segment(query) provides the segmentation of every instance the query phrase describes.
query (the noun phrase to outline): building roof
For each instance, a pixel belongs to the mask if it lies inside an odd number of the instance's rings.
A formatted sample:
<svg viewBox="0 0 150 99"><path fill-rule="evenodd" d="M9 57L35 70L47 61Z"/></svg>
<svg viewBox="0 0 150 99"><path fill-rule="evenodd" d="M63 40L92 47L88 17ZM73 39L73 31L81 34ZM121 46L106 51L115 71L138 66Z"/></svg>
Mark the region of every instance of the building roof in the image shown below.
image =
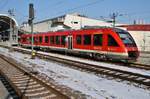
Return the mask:
<svg viewBox="0 0 150 99"><path fill-rule="evenodd" d="M61 15L63 16L59 16L54 18L46 19L35 23L33 24L37 24L49 21L62 17L65 17L65 15Z"/></svg>
<svg viewBox="0 0 150 99"><path fill-rule="evenodd" d="M7 14L0 14L0 32L2 32L3 30L3 32L11 30L10 29L10 22L12 23L12 27L13 27L17 26L18 28L18 24L17 21L14 19L15 18ZM11 20L12 21L10 21L10 20Z"/></svg>
<svg viewBox="0 0 150 99"><path fill-rule="evenodd" d="M127 28L128 31L150 31L150 24L137 24L133 25L122 25L118 27L123 27Z"/></svg>
<svg viewBox="0 0 150 99"><path fill-rule="evenodd" d="M35 23L33 24L37 24L45 22L54 20L58 18L62 18L66 16L67 14L59 16L52 18L46 19ZM83 17L87 17L86 16L78 14L79 13L71 13L73 14L68 14L71 15Z"/></svg>

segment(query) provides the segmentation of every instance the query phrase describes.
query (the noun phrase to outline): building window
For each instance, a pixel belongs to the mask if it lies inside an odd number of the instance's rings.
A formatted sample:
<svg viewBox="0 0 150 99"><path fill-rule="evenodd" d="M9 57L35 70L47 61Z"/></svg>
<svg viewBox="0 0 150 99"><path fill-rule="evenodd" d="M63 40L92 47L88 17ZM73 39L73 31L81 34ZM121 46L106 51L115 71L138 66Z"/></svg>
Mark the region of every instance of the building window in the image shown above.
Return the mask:
<svg viewBox="0 0 150 99"><path fill-rule="evenodd" d="M71 21L71 24L78 24L78 22L75 22Z"/></svg>
<svg viewBox="0 0 150 99"><path fill-rule="evenodd" d="M78 22L74 22L74 24L78 24Z"/></svg>
<svg viewBox="0 0 150 99"><path fill-rule="evenodd" d="M66 40L66 36L64 35L62 36L61 37L61 44L64 45L65 45Z"/></svg>
<svg viewBox="0 0 150 99"><path fill-rule="evenodd" d="M80 45L81 43L81 35L77 35L76 38L76 44Z"/></svg>
<svg viewBox="0 0 150 99"><path fill-rule="evenodd" d="M110 35L108 35L108 46L118 46L118 44L114 38Z"/></svg>
<svg viewBox="0 0 150 99"><path fill-rule="evenodd" d="M45 43L48 43L49 41L49 37L47 36L45 36Z"/></svg>
<svg viewBox="0 0 150 99"><path fill-rule="evenodd" d="M39 37L39 42L42 43L42 36Z"/></svg>
<svg viewBox="0 0 150 99"><path fill-rule="evenodd" d="M60 43L60 36L56 36L56 44L59 45Z"/></svg>
<svg viewBox="0 0 150 99"><path fill-rule="evenodd" d="M94 34L94 46L102 46L102 36L104 35L100 34Z"/></svg>
<svg viewBox="0 0 150 99"><path fill-rule="evenodd" d="M91 45L91 35L84 35L84 45Z"/></svg>
<svg viewBox="0 0 150 99"><path fill-rule="evenodd" d="M50 36L50 43L53 44L54 44L54 36Z"/></svg>

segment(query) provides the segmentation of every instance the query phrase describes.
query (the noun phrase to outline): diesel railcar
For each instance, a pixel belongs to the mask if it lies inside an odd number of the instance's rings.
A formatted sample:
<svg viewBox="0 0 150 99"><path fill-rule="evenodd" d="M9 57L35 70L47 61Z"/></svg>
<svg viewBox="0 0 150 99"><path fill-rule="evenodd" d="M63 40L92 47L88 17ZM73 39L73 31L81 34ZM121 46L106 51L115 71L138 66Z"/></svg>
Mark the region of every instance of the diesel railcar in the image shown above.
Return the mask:
<svg viewBox="0 0 150 99"><path fill-rule="evenodd" d="M139 52L135 42L131 35L126 31L121 29L115 28L109 28L105 27L107 28L101 28L93 29L95 28L76 30L69 30L63 31L49 32L34 34L33 39L34 37L34 47L59 51L63 51L69 53L80 54L84 55L85 54L90 56L91 57L101 59L121 60L130 61L136 61L139 55ZM30 47L31 45L31 34L23 34L21 37L20 44L25 47Z"/></svg>

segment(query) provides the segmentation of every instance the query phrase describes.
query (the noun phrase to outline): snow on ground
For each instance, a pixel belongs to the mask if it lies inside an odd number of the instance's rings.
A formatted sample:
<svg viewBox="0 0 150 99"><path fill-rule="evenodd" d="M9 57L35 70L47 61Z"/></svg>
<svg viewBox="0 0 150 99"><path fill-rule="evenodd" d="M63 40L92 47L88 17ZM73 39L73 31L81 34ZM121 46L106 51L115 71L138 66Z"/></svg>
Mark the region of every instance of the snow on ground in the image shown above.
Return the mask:
<svg viewBox="0 0 150 99"><path fill-rule="evenodd" d="M134 73L138 73L143 75L147 75L150 76L150 71L140 69L132 68L127 67L118 65L112 64L101 62L94 61L90 60L90 61L86 59L83 59L75 57L67 56L59 54L48 53L39 51L37 53L45 54L46 55L50 55L56 57L64 58L69 60L73 60L78 62L78 61L90 64L99 65L100 66L107 67L111 68L118 69L125 71L133 72ZM30 50L28 49L23 49L26 50ZM22 49L24 48L19 48Z"/></svg>
<svg viewBox="0 0 150 99"><path fill-rule="evenodd" d="M94 74L83 72L73 69L70 68L54 62L44 60L37 58L33 60L29 58L32 57L26 54L22 54L17 52L8 52L8 50L3 48L0 48L0 53L13 58L19 62L28 66L29 67L33 67L38 71L46 74L53 79L58 83L61 85L64 85L69 87L75 90L77 90L83 93L84 94L91 96L92 97L86 97L89 99L112 99L150 99L150 90L148 90L136 87L132 85L129 85L124 82L118 82L114 80L109 80L105 78L94 75Z"/></svg>

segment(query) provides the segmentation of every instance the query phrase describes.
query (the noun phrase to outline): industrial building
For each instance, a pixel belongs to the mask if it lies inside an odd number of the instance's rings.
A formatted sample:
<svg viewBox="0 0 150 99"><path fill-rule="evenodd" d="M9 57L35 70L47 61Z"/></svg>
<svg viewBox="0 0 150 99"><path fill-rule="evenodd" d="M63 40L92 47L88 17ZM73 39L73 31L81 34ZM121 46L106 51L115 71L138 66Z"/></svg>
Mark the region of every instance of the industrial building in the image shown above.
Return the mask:
<svg viewBox="0 0 150 99"><path fill-rule="evenodd" d="M86 26L110 26L108 27L112 26L112 23L107 22L100 20L89 18L85 16L77 14L78 13L73 13L75 14L68 14L54 18L45 20L35 23L34 24L34 32L41 32L54 31L70 29L80 29ZM24 25L20 28L23 30L27 32L30 32L30 26L27 24L22 24Z"/></svg>
<svg viewBox="0 0 150 99"><path fill-rule="evenodd" d="M132 25L126 25L118 26L122 28L123 28L129 32L131 34L135 41L140 51L149 52L150 52L150 24L136 24Z"/></svg>

